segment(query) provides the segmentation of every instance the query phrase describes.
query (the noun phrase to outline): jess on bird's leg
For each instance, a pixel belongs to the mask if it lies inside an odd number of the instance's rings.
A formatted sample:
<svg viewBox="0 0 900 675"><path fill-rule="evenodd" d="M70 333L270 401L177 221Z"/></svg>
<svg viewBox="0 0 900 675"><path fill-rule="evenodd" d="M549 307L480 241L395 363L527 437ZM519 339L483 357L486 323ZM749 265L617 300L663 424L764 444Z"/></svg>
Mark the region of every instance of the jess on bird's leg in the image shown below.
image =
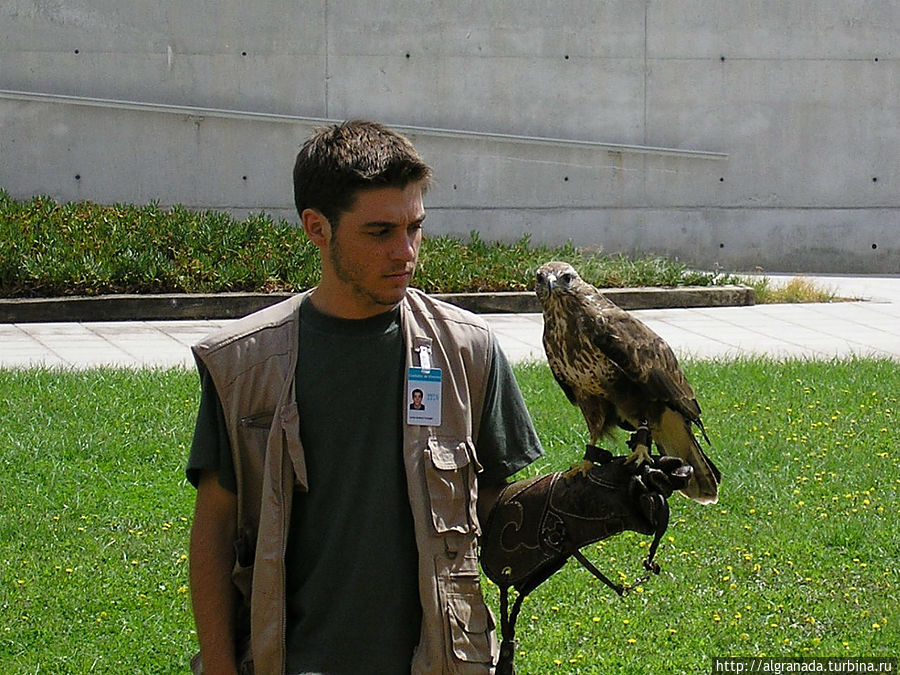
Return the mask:
<svg viewBox="0 0 900 675"><path fill-rule="evenodd" d="M638 428L632 435L627 444L633 451L625 461L626 464L635 463L636 467L640 467L643 463L652 463L650 448L652 444L652 438L648 427L646 421L642 421Z"/></svg>

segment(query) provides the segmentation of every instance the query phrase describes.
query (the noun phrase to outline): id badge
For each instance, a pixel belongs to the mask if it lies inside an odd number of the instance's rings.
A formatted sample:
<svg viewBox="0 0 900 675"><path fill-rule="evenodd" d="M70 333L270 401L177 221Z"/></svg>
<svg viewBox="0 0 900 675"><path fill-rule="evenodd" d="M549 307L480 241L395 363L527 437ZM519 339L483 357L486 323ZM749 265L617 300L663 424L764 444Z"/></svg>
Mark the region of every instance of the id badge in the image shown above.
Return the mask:
<svg viewBox="0 0 900 675"><path fill-rule="evenodd" d="M411 425L430 426L439 426L441 422L441 397L442 375L441 370L436 368L427 369L416 367L410 367L408 371L407 386L407 423Z"/></svg>

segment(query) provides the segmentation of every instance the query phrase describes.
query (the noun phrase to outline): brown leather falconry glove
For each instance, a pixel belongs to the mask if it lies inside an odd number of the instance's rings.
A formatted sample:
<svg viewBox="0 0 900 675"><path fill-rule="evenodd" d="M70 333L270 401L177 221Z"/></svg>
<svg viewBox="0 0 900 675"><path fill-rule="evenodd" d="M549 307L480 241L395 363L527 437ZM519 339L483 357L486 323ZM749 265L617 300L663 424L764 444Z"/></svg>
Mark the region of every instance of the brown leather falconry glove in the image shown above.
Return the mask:
<svg viewBox="0 0 900 675"><path fill-rule="evenodd" d="M587 454L595 465L584 475L577 473L570 478L559 472L512 483L504 489L489 516L481 540L481 563L485 574L500 587L501 595L501 628L503 639L496 675L512 675L513 667L515 621L524 597L560 569L570 556L574 556L591 572L621 595L631 588L613 583L580 553L582 547L628 530L655 536L644 564L647 572L658 573L660 569L653 560L659 542L667 527L669 518L668 498L673 492L686 486L692 474L691 467L678 458L662 456L640 466L625 465L625 457L614 457L607 451L589 445ZM508 588L515 587L518 592L512 611L508 612Z"/></svg>

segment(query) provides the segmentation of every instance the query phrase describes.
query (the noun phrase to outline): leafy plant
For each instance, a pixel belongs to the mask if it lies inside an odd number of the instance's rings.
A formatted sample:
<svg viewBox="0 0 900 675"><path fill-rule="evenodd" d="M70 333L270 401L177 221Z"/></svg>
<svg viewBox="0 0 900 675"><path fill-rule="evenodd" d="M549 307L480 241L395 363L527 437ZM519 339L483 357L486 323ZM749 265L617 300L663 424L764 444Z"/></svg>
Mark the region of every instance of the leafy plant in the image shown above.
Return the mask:
<svg viewBox="0 0 900 675"><path fill-rule="evenodd" d="M298 291L316 284L318 277L318 253L300 229L284 220L275 221L262 212L239 221L221 212L189 210L179 205L165 211L157 206L101 205L90 202L60 204L45 196L17 202L0 190L0 238L5 244L0 251L0 297L31 297L120 293L272 291ZM532 289L534 269L550 258L571 261L588 281L602 287L708 285L734 282L727 274L690 271L685 265L653 256L635 259L577 248L570 244L560 247L534 246L527 235L512 243L486 242L473 230L468 241L446 236L425 237L415 284L429 292L523 291Z"/></svg>

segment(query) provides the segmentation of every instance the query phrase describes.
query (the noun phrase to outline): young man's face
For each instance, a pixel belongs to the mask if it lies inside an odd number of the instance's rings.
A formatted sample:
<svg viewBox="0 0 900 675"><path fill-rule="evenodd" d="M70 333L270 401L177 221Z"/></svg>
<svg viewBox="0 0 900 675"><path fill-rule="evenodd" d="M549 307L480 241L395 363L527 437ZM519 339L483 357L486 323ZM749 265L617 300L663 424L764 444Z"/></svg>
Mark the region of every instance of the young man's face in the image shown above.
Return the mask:
<svg viewBox="0 0 900 675"><path fill-rule="evenodd" d="M304 217L305 228L322 253L322 281L312 299L321 311L345 318L365 318L386 311L395 306L402 300L411 281L417 261L425 216L421 184L414 183L402 188L381 188L360 192L350 210L341 215L338 226L334 229L325 221L317 232L312 232Z"/></svg>

